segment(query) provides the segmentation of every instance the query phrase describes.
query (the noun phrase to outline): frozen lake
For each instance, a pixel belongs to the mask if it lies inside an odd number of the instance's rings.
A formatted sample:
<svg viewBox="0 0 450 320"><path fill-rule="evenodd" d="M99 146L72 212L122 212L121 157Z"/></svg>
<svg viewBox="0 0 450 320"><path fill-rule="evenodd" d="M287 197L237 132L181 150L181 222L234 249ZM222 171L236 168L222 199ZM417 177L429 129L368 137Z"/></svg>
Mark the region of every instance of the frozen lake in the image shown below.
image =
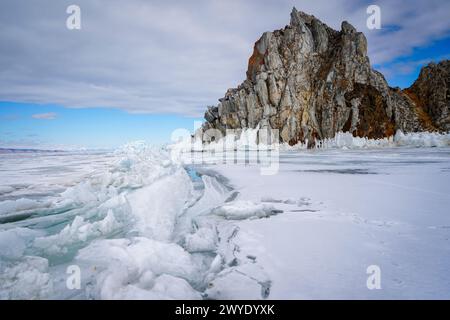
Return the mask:
<svg viewBox="0 0 450 320"><path fill-rule="evenodd" d="M106 299L111 298L154 299L223 299L227 298L274 299L366 299L425 298L450 299L450 148L398 148L283 152L280 157L279 171L273 175L261 175L259 165L229 164L182 166L172 162L165 152L140 145L130 145L115 152L0 153L0 298ZM379 269L380 289L369 290L367 269L370 265ZM67 284L79 272L80 289Z"/></svg>

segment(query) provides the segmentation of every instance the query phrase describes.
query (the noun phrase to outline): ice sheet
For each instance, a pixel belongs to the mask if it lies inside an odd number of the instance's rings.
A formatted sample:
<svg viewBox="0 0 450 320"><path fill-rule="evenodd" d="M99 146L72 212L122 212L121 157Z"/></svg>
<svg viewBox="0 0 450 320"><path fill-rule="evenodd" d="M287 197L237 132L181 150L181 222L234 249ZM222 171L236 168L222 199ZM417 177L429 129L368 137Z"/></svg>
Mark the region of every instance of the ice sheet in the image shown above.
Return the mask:
<svg viewBox="0 0 450 320"><path fill-rule="evenodd" d="M447 137L418 134L405 136L398 134L395 139L379 142L356 141L346 136L338 137L325 148L314 150L294 150L281 152L279 170L275 175L263 176L257 164L221 164L186 167L174 160L166 150L150 147L141 142L130 144L114 152L96 152L20 155L1 155L0 216L13 219L0 221L0 298L5 299L88 299L221 299L366 298L370 299L415 298L450 298L450 245L450 148L440 147ZM368 290L366 268L375 264L381 268L382 290ZM81 267L81 290L71 290L66 286L67 268L73 265ZM403 144L437 148L398 147Z"/></svg>

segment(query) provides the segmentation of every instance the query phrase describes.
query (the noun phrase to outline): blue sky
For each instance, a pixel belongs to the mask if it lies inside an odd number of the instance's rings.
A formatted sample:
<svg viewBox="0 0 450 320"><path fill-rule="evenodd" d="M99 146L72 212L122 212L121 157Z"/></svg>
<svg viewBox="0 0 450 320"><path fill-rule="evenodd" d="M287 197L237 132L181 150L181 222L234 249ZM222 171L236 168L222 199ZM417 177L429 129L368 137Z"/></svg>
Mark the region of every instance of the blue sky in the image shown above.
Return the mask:
<svg viewBox="0 0 450 320"><path fill-rule="evenodd" d="M388 62L380 64L374 64L373 67L383 73L390 86L395 87L397 86L403 89L409 87L417 78L422 67L432 61L437 62L446 59L450 59L450 37L444 37L444 38L434 41L431 44L414 48L410 54L398 57Z"/></svg>
<svg viewBox="0 0 450 320"><path fill-rule="evenodd" d="M383 73L391 86L408 87L416 79L421 67L430 62L450 58L450 1L432 0L333 0L198 0L194 1L120 0L97 1L76 0L81 9L81 30L67 30L66 25L66 8L75 2L71 0L1 0L0 5L0 147L47 148L55 149L84 148L113 148L133 140L145 140L152 143L169 142L171 132L179 127L193 131L195 121L200 121L207 105L216 105L228 88L235 87L244 80L248 58L252 52L253 45L263 32L283 28L289 21L289 13L293 7L314 15L335 29L339 29L342 21L347 20L367 36L370 61L375 68ZM366 24L368 4L377 4L381 8L382 30L368 30Z"/></svg>
<svg viewBox="0 0 450 320"><path fill-rule="evenodd" d="M99 148L114 148L131 141L144 140L153 144L162 144L170 140L172 131L181 128L193 131L195 122L203 119L173 115L133 114L122 110L106 108L89 108L75 109L52 105L41 105L22 103L0 102L0 132L2 139L2 147L6 147L58 149Z"/></svg>

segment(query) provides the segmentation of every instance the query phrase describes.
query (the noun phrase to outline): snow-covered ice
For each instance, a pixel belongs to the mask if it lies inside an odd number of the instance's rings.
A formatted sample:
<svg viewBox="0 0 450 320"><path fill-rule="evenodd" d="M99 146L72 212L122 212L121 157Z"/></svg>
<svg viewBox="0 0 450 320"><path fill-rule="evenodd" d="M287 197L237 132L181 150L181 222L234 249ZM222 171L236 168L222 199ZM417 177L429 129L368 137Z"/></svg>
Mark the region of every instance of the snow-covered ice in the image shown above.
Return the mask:
<svg viewBox="0 0 450 320"><path fill-rule="evenodd" d="M249 166L216 165L214 170L227 177L229 182L239 193L238 199L271 204L284 212L266 219L247 220L235 223L240 228L232 242L239 248L237 256L242 261L248 260L247 256L253 256L256 263L263 267L271 282L269 299L327 299L331 298L360 299L431 298L450 299L450 186L450 150L446 148L415 149L393 148L380 150L332 150L283 153L281 157L280 171L277 175L262 176L257 165ZM381 268L381 290L368 290L366 283L368 276L366 270L372 264Z"/></svg>
<svg viewBox="0 0 450 320"><path fill-rule="evenodd" d="M385 299L450 298L450 152L447 135L397 134L394 138L380 141L358 140L344 134L322 143L320 149L306 150L302 147L282 147L278 173L262 176L258 163L181 165L166 150L139 143L130 144L114 152L77 152L0 154L0 299L327 299ZM369 290L367 286L367 267L379 266L381 273L381 289ZM67 287L68 266L80 267L80 290ZM250 141L254 135L249 131L244 138Z"/></svg>

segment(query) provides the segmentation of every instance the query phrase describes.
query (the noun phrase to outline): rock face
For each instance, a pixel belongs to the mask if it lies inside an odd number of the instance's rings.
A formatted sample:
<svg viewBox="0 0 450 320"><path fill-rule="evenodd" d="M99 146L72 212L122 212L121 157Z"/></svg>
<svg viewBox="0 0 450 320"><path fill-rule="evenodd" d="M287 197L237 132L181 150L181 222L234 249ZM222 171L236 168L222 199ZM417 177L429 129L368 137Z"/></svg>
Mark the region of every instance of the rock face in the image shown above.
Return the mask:
<svg viewBox="0 0 450 320"><path fill-rule="evenodd" d="M209 107L205 114L206 123L202 126L204 130L212 128L220 130L224 135L226 129L259 128L269 127L280 131L280 141L292 144L308 141L309 145L313 145L316 139L332 138L338 131L351 132L356 136L375 138L380 138L393 135L398 128L405 132L428 130L449 130L449 61L427 67L423 69L419 78L413 86L405 91L390 88L382 74L372 69L367 54L367 41L364 35L347 22L343 22L340 31L335 31L312 16L298 11L294 8L291 14L290 24L283 29L265 33L255 44L253 53L249 60L246 80L235 89L229 89L216 107Z"/></svg>
<svg viewBox="0 0 450 320"><path fill-rule="evenodd" d="M424 118L425 116L424 122L428 122L440 131L450 131L450 60L446 60L437 64L432 63L422 69L418 78L412 86L404 91L415 103L415 107L422 111Z"/></svg>

